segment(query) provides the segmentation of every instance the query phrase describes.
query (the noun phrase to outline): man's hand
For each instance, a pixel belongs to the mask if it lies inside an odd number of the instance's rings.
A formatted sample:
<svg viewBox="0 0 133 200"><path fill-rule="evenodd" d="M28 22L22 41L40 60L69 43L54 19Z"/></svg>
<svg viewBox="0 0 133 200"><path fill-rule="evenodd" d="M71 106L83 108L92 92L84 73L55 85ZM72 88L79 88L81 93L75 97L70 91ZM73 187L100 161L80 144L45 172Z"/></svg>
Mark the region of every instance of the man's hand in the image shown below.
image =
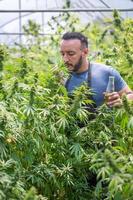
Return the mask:
<svg viewBox="0 0 133 200"><path fill-rule="evenodd" d="M106 93L107 92L104 93L105 97L105 104L106 102L107 106L112 107L118 107L122 105L122 98L121 100L120 96L118 92Z"/></svg>

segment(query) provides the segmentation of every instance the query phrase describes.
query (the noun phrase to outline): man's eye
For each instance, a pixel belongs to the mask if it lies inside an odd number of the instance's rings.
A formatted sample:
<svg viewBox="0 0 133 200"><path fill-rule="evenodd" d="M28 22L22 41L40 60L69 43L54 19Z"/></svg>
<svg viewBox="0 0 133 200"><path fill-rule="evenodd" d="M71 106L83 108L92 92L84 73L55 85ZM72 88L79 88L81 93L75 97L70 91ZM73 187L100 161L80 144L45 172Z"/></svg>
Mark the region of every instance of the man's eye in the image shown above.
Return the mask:
<svg viewBox="0 0 133 200"><path fill-rule="evenodd" d="M71 56L75 55L75 52L67 52L69 53L64 54L66 53L61 53L62 57L63 56L67 55L65 56Z"/></svg>
<svg viewBox="0 0 133 200"><path fill-rule="evenodd" d="M73 52L69 52L68 55L71 56L75 55L75 53Z"/></svg>

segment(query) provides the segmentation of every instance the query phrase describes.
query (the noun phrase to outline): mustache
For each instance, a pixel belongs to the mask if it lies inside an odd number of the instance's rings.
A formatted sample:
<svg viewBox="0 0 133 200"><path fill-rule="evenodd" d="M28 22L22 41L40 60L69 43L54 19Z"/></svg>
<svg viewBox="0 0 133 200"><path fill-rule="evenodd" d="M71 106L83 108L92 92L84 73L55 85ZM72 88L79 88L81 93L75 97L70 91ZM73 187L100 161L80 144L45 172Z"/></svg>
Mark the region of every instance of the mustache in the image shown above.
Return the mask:
<svg viewBox="0 0 133 200"><path fill-rule="evenodd" d="M67 66L70 65L72 66L72 64L67 62L63 63Z"/></svg>

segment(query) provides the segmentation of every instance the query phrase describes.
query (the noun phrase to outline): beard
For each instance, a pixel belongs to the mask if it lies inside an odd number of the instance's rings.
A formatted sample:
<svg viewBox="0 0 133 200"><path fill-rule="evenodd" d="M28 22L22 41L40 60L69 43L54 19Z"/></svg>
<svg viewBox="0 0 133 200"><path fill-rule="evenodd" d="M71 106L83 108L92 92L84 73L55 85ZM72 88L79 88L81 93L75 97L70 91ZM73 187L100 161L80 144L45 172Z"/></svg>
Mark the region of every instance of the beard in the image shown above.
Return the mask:
<svg viewBox="0 0 133 200"><path fill-rule="evenodd" d="M82 57L81 55L77 63L74 65L66 63L65 64L70 72L77 72L80 68L81 67L83 62Z"/></svg>
<svg viewBox="0 0 133 200"><path fill-rule="evenodd" d="M80 68L82 66L83 60L82 62L82 57L81 55L77 63L77 64L74 65L74 67L73 72L77 72Z"/></svg>

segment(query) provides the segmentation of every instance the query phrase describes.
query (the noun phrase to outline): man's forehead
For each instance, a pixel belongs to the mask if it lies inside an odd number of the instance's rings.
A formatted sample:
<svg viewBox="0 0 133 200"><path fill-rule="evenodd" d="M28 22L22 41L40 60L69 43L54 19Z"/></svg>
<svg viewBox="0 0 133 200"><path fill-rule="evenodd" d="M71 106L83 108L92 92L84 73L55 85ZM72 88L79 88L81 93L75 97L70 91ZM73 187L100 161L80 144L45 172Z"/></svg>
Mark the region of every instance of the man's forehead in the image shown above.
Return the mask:
<svg viewBox="0 0 133 200"><path fill-rule="evenodd" d="M64 47L64 46L69 47L74 47L72 46L76 47L80 47L81 45L81 41L77 39L70 39L66 40L62 40L61 42L61 46Z"/></svg>

